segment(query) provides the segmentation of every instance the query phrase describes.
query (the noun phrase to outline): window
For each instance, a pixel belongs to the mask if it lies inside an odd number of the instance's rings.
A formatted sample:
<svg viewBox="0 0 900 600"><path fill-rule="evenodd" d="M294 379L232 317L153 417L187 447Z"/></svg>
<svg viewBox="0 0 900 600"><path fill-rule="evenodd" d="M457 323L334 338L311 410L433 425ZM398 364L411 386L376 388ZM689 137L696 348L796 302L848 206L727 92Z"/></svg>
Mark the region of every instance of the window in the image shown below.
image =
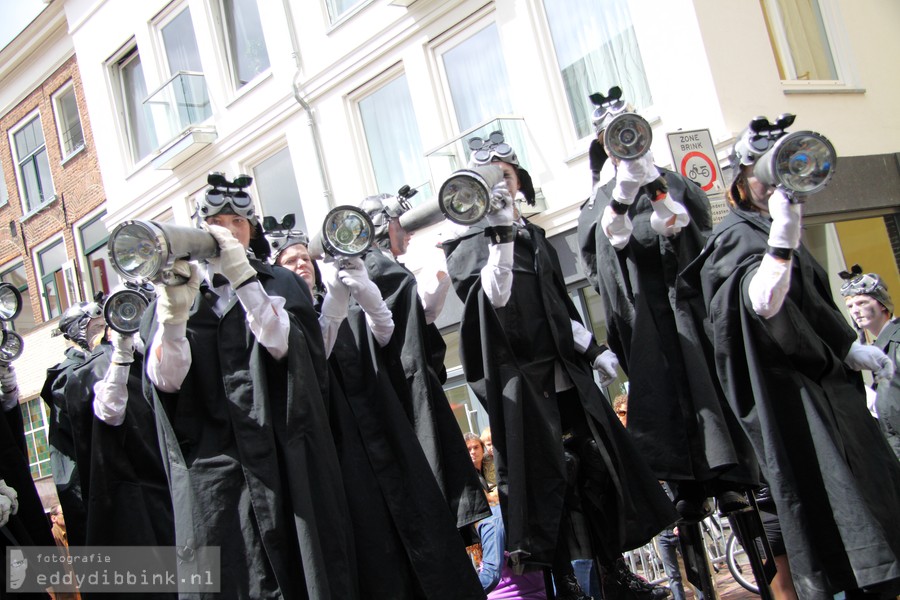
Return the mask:
<svg viewBox="0 0 900 600"><path fill-rule="evenodd" d="M106 213L101 213L79 229L84 256L88 272L87 282L89 286L88 293L89 297L94 297L96 293L102 291L107 294L120 283L118 275L112 267L108 256L107 245L109 234L102 220Z"/></svg>
<svg viewBox="0 0 900 600"><path fill-rule="evenodd" d="M25 435L28 451L28 456L32 477L36 479L51 475L50 450L47 435L47 427L44 412L43 401L39 396L19 406L23 414Z"/></svg>
<svg viewBox="0 0 900 600"><path fill-rule="evenodd" d="M326 0L328 12L331 23L334 23L356 6L361 4L363 0Z"/></svg>
<svg viewBox="0 0 900 600"><path fill-rule="evenodd" d="M36 327L36 324L29 291L26 272L24 264L20 263L10 268L0 271L0 281L12 284L17 287L22 297L22 305L21 312L11 324L12 328L19 333L23 334L27 333Z"/></svg>
<svg viewBox="0 0 900 600"><path fill-rule="evenodd" d="M54 97L54 108L56 116L56 122L59 135L63 158L68 158L84 147L85 143L78 107L76 100L74 84L70 81Z"/></svg>
<svg viewBox="0 0 900 600"><path fill-rule="evenodd" d="M593 134L591 118L594 107L588 99L589 94L596 92L605 94L614 84L622 87L624 99L638 109L644 108L653 103L627 0L607 0L599 6L594 0L544 0L544 6L570 111L578 138L583 138Z"/></svg>
<svg viewBox="0 0 900 600"><path fill-rule="evenodd" d="M262 29L257 0L222 0L222 9L224 16L227 48L234 75L236 87L241 87L269 68L270 64Z"/></svg>
<svg viewBox="0 0 900 600"><path fill-rule="evenodd" d="M8 203L9 197L5 179L5 174L3 170L2 165L0 165L0 207L4 206Z"/></svg>
<svg viewBox="0 0 900 600"><path fill-rule="evenodd" d="M50 172L50 167L42 129L40 115L38 115L13 134L16 158L18 165L21 184L25 187L22 195L25 201L24 212L29 213L55 198L55 194Z"/></svg>
<svg viewBox="0 0 900 600"><path fill-rule="evenodd" d="M286 147L256 166L253 170L253 174L262 210L263 216L272 216L280 222L285 215L291 213L295 214L296 220L296 227L308 233L302 208L301 201L289 149Z"/></svg>
<svg viewBox="0 0 900 600"><path fill-rule="evenodd" d="M781 80L835 80L839 78L829 37L819 0L761 0L769 35L777 61Z"/></svg>
<svg viewBox="0 0 900 600"><path fill-rule="evenodd" d="M41 291L46 306L47 320L57 317L70 305L66 287L66 278L63 271L67 258L64 241L60 238L57 242L37 252L39 273L41 278Z"/></svg>
<svg viewBox="0 0 900 600"><path fill-rule="evenodd" d="M202 72L202 67L191 16L189 8L179 13L161 28L161 33L170 75L179 72Z"/></svg>
<svg viewBox="0 0 900 600"><path fill-rule="evenodd" d="M147 89L140 57L136 48L129 52L117 64L120 93L125 124L133 161L138 162L158 147L155 132L152 127L152 118L149 108L145 106L143 102L147 97Z"/></svg>
<svg viewBox="0 0 900 600"><path fill-rule="evenodd" d="M406 76L403 75L359 101L359 108L378 191L382 193L395 194L404 184L419 189L421 193L412 199L420 203L433 194L429 180L417 123L413 108Z"/></svg>

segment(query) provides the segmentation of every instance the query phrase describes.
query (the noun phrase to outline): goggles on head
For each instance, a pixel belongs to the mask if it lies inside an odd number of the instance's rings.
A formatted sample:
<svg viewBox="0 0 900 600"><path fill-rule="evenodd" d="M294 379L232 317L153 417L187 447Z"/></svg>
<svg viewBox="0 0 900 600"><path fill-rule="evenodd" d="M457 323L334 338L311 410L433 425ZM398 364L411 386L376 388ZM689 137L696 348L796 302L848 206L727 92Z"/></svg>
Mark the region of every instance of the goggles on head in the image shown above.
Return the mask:
<svg viewBox="0 0 900 600"><path fill-rule="evenodd" d="M615 86L610 88L606 96L599 93L590 94L589 98L596 107L592 114L591 120L595 130L595 134L599 135L613 118L623 112L629 112L625 101L621 99L622 91L620 87Z"/></svg>
<svg viewBox="0 0 900 600"><path fill-rule="evenodd" d="M841 287L841 292L842 296L866 295L870 295L880 288L886 288L881 279L877 274L871 273L863 274L860 265L853 265L850 272L843 271L838 274L844 281Z"/></svg>
<svg viewBox="0 0 900 600"><path fill-rule="evenodd" d="M274 260L277 261L279 255L290 246L299 245L309 246L309 239L306 233L301 230L288 230L284 231L279 231L267 232L266 237L273 251Z"/></svg>
<svg viewBox="0 0 900 600"><path fill-rule="evenodd" d="M494 161L500 161L519 166L518 158L512 147L506 142L502 131L495 131L490 134L487 140L477 137L473 137L468 141L468 145L471 152L469 161L475 165L484 165Z"/></svg>
<svg viewBox="0 0 900 600"><path fill-rule="evenodd" d="M203 199L198 202L198 212L201 220L220 213L235 214L255 222L256 218L254 205L251 197L245 190L252 182L252 178L246 175L239 175L232 181L228 181L222 173L214 172L209 174L207 181L210 186L206 191Z"/></svg>
<svg viewBox="0 0 900 600"><path fill-rule="evenodd" d="M738 163L744 166L749 166L755 164L756 160L774 146L777 141L787 133L786 129L792 125L796 116L787 112L778 117L774 123L770 123L766 117L762 116L754 118L750 123L748 127L741 135L735 144L732 153L733 165Z"/></svg>

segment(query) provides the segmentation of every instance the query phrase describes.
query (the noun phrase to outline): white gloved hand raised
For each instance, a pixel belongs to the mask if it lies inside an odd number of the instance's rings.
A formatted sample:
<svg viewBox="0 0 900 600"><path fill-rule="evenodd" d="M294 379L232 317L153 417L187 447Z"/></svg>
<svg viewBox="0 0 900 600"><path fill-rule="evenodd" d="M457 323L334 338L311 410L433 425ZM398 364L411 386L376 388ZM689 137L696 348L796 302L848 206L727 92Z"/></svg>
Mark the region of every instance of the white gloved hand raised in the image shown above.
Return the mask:
<svg viewBox="0 0 900 600"><path fill-rule="evenodd" d="M774 193L769 197L768 208L772 221L767 245L777 248L796 249L800 246L801 232L802 203L792 203L787 195L780 189L776 189Z"/></svg>
<svg viewBox="0 0 900 600"><path fill-rule="evenodd" d="M371 281L364 263L360 257L346 258L340 264L341 268L338 272L338 277L364 311L368 312L369 308L378 307L383 301L380 291L375 283Z"/></svg>
<svg viewBox="0 0 900 600"><path fill-rule="evenodd" d="M619 364L616 354L608 349L597 356L592 363L592 367L597 371L601 379L601 385L606 388L609 385L617 378L618 374L617 369Z"/></svg>
<svg viewBox="0 0 900 600"><path fill-rule="evenodd" d="M10 516L16 514L18 510L17 492L6 484L4 479L0 479L0 527L5 526Z"/></svg>
<svg viewBox="0 0 900 600"><path fill-rule="evenodd" d="M508 189L505 180L493 185L491 199L491 207L485 217L489 225L493 227L509 226L514 223L514 203L513 198Z"/></svg>
<svg viewBox="0 0 900 600"><path fill-rule="evenodd" d="M857 371L866 370L871 370L875 379L879 381L888 381L892 379L895 371L895 366L891 360L882 350L875 346L869 345L864 345L857 341L854 341L844 361L848 366Z"/></svg>
<svg viewBox="0 0 900 600"><path fill-rule="evenodd" d="M111 335L111 343L113 347L113 351L111 357L111 362L117 364L130 364L133 362L134 336L133 334L128 335L112 330Z"/></svg>
<svg viewBox="0 0 900 600"><path fill-rule="evenodd" d="M232 288L236 288L249 279L256 276L256 270L250 265L246 249L227 228L215 225L210 225L205 223L201 226L214 237L220 249L220 253L218 257L207 259L216 272L220 273L229 280Z"/></svg>
<svg viewBox="0 0 900 600"><path fill-rule="evenodd" d="M663 199L650 201L653 209L650 219L651 228L657 233L666 237L670 237L679 233L690 221L690 217L685 207L681 203L672 200L667 193Z"/></svg>
<svg viewBox="0 0 900 600"><path fill-rule="evenodd" d="M350 289L342 282L334 257L326 256L324 260L319 263L319 268L323 283L326 288L326 294L322 306L322 315L331 320L341 320L347 317L350 297Z"/></svg>
<svg viewBox="0 0 900 600"><path fill-rule="evenodd" d="M601 217L600 225L602 230L607 237L614 248L621 249L626 246L634 229L629 217L625 214L617 214L613 209L611 205L607 205Z"/></svg>
<svg viewBox="0 0 900 600"><path fill-rule="evenodd" d="M183 260L176 260L171 270L175 274L189 279L184 284L176 285L157 285L158 299L156 317L159 324L176 324L185 323L188 319L190 309L199 290L200 284L200 277L197 265Z"/></svg>
<svg viewBox="0 0 900 600"><path fill-rule="evenodd" d="M647 153L635 160L621 160L616 167L616 184L612 192L612 198L623 204L632 204L640 187L649 184L658 178L660 174L653 161L652 151Z"/></svg>

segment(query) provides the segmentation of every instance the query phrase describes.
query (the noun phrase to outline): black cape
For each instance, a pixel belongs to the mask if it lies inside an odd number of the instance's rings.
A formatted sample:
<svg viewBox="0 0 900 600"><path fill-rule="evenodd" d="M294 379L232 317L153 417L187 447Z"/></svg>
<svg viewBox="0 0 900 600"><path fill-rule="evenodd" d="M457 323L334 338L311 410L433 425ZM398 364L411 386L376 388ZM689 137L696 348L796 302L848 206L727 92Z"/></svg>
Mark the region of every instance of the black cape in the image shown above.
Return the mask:
<svg viewBox="0 0 900 600"><path fill-rule="evenodd" d="M750 485L758 485L758 470L748 441L727 406L713 370L711 349L702 330L697 329L694 314L703 311L702 301L675 299L677 275L699 254L712 227L708 198L694 182L663 168L670 198L686 207L691 222L674 237L661 236L650 227L650 217L653 211L649 195L642 189L628 211L634 230L625 248L616 251L600 227L600 220L616 180L595 188L593 197L583 206L578 223L578 239L584 273L603 299L607 326L607 341L630 380L627 430L659 479L707 482L715 478Z"/></svg>
<svg viewBox="0 0 900 600"><path fill-rule="evenodd" d="M586 359L575 350L570 319L581 321L566 289L557 256L540 228L528 223L526 238L519 230L515 245L514 278L511 297L505 308L494 309L481 287L480 270L487 260L488 244L481 227L473 227L461 237L443 243L449 272L457 293L465 304L460 330L461 356L467 381L489 412L500 499L506 531L508 552L525 550L533 563L552 564L565 502L567 476L563 453L561 415L555 399L555 364L559 361L575 387L583 416L603 457L611 482L590 480L580 483L584 498L600 498L589 509L594 553L612 560L624 550L642 545L677 519L677 514L594 381L592 371Z"/></svg>
<svg viewBox="0 0 900 600"><path fill-rule="evenodd" d="M435 325L427 324L414 275L402 265L377 249L365 255L365 263L370 278L378 287L393 317L395 328L389 347L385 351L385 365L412 422L416 435L452 513L456 515L457 526L462 528L490 515L490 510L470 458L460 429L442 387L442 380L446 377L443 363L446 347ZM357 337L362 335L357 327Z"/></svg>
<svg viewBox="0 0 900 600"><path fill-rule="evenodd" d="M876 390L876 410L881 430L898 459L900 459L900 367L898 367L891 382L879 383ZM900 365L900 319L895 318L888 324L875 341L875 345L883 350L894 362L895 366Z"/></svg>
<svg viewBox="0 0 900 600"><path fill-rule="evenodd" d="M358 597L350 520L337 456L326 412L327 372L321 333L309 290L301 279L286 269L251 261L267 294L283 297L291 323L288 354L277 361L252 337L242 305L235 300L221 320L213 310L213 293L203 286L190 312L187 328L193 363L178 393L168 394L152 389L161 447L172 495L178 547L221 546L222 594L235 598L284 598L341 599ZM145 313L142 335L151 340L156 328L155 303Z"/></svg>
<svg viewBox="0 0 900 600"><path fill-rule="evenodd" d="M770 222L755 212L733 211L717 226L701 255L682 275L687 286L679 294L701 293L707 308L718 376L730 405L752 443L776 505L795 586L801 598L830 597L838 591L879 584L900 578L900 467L867 409L861 375L845 366L843 360L857 336L833 302L825 272L802 245L793 255L789 292L779 313L767 320L755 314L750 303L747 289L766 251Z"/></svg>
<svg viewBox="0 0 900 600"><path fill-rule="evenodd" d="M381 350L371 335L356 339L348 322L341 326L329 363L331 374L331 422L353 524L360 587L368 598L421 599L484 599L484 594L456 525L456 515L450 512L406 413L380 360ZM368 331L363 322L356 331ZM356 314L365 322L365 315L360 311Z"/></svg>
<svg viewBox="0 0 900 600"><path fill-rule="evenodd" d="M77 460L82 456L82 464L87 465L89 461L90 443L86 436L77 434L89 431L90 427L83 424L90 421L90 415L80 398L68 398L65 389L73 370L87 359L88 354L80 348L68 347L65 351L66 359L47 370L47 376L40 395L48 407L48 440L50 447L51 469L60 504L65 517L69 546L83 546L86 542L87 513L82 485L89 477L82 477Z"/></svg>

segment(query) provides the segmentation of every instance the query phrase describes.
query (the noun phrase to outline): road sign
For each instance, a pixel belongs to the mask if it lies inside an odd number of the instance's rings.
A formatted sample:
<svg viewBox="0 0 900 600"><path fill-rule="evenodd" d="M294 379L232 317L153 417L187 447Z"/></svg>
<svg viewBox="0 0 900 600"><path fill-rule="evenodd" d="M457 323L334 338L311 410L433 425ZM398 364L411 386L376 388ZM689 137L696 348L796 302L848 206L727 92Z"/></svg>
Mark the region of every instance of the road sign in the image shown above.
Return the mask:
<svg viewBox="0 0 900 600"><path fill-rule="evenodd" d="M695 182L708 194L719 194L725 192L725 185L710 133L708 129L701 130L672 132L667 135L675 169L679 173Z"/></svg>

